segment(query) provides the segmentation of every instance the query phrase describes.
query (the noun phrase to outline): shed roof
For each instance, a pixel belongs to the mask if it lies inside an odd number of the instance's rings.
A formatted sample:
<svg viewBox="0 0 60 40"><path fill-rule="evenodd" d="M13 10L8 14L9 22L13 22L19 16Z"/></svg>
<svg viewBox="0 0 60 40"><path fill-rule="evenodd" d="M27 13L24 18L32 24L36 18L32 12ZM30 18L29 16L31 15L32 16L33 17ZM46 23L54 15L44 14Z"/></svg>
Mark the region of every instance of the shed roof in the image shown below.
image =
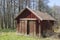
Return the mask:
<svg viewBox="0 0 60 40"><path fill-rule="evenodd" d="M39 10L33 10L27 7L24 9L22 9L15 19L17 19L23 11L27 10L26 9L33 13L35 15L41 20L55 20L53 17L46 13L38 11Z"/></svg>

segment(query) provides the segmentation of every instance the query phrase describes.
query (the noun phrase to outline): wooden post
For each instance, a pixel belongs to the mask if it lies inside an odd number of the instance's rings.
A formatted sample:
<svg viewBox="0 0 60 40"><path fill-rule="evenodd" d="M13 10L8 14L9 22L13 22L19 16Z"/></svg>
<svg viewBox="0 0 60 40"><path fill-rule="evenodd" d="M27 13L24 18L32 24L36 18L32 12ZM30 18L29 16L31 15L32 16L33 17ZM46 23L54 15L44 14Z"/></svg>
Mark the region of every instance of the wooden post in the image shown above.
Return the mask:
<svg viewBox="0 0 60 40"><path fill-rule="evenodd" d="M24 34L25 28L25 24L24 26L25 23L23 19L22 21L22 34Z"/></svg>
<svg viewBox="0 0 60 40"><path fill-rule="evenodd" d="M34 25L34 36L36 36L36 25L37 25L35 20Z"/></svg>
<svg viewBox="0 0 60 40"><path fill-rule="evenodd" d="M17 25L16 29L17 27L17 31L19 34L18 23Z"/></svg>
<svg viewBox="0 0 60 40"><path fill-rule="evenodd" d="M41 35L41 27L39 23L39 38Z"/></svg>
<svg viewBox="0 0 60 40"><path fill-rule="evenodd" d="M25 20L25 30L24 32L27 36L27 20Z"/></svg>
<svg viewBox="0 0 60 40"><path fill-rule="evenodd" d="M19 34L19 21L17 21L17 31Z"/></svg>
<svg viewBox="0 0 60 40"><path fill-rule="evenodd" d="M39 37L41 37L41 22L39 20Z"/></svg>
<svg viewBox="0 0 60 40"><path fill-rule="evenodd" d="M20 19L20 32L21 34L22 32L22 25L21 24L22 24Z"/></svg>

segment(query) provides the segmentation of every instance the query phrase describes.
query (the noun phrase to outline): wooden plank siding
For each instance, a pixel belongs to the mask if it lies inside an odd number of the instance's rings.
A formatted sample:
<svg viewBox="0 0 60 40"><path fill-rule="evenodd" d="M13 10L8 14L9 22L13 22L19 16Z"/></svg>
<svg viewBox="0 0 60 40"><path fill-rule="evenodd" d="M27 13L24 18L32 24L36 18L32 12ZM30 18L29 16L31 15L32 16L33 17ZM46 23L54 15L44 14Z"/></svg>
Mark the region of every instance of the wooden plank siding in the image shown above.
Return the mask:
<svg viewBox="0 0 60 40"><path fill-rule="evenodd" d="M23 28L19 29L23 31L22 35L23 34L27 34L27 29L30 29L29 30L29 35L34 35L32 36L36 35L36 29L37 31L36 26L37 26L36 21L38 18L33 14L32 13L32 12L26 10L23 12L24 13L20 15L20 20L19 18L20 21L24 20L26 22L24 23L20 23L25 27L20 26ZM30 28L27 28L27 23L29 27Z"/></svg>
<svg viewBox="0 0 60 40"><path fill-rule="evenodd" d="M38 18L31 12L26 10L27 11L22 12L24 13L20 15L20 20L19 18L20 22L20 33L25 34L27 34L27 29L29 29L29 34L29 35L36 36L37 35L38 37L39 33L39 26L37 22ZM27 26L28 23L29 28ZM22 23L22 21L23 21L23 22Z"/></svg>
<svg viewBox="0 0 60 40"><path fill-rule="evenodd" d="M27 21L21 20L20 19L20 23L19 30L20 28L20 33L25 34L27 34Z"/></svg>
<svg viewBox="0 0 60 40"><path fill-rule="evenodd" d="M19 20L19 17L22 18L37 18L33 13L27 10L26 9L23 13L22 11L22 14L20 14L18 18Z"/></svg>
<svg viewBox="0 0 60 40"><path fill-rule="evenodd" d="M18 19L17 23L17 27L16 27L18 34L19 32L20 28L19 30L19 26L20 24Z"/></svg>
<svg viewBox="0 0 60 40"><path fill-rule="evenodd" d="M36 35L36 32L38 32L36 31L37 29L36 28L37 27L36 21L35 20L29 20L29 21L26 21L26 20L20 20L20 22L19 22L19 26L17 27L18 28L18 32L20 32L21 34L27 34L27 30L28 28L27 27L29 27L29 35L33 35L33 36ZM27 23L28 23L28 26L27 26ZM29 22L29 23L28 23Z"/></svg>
<svg viewBox="0 0 60 40"><path fill-rule="evenodd" d="M20 20L20 24L19 28L20 26L19 30L20 28L20 33L22 33L22 25Z"/></svg>

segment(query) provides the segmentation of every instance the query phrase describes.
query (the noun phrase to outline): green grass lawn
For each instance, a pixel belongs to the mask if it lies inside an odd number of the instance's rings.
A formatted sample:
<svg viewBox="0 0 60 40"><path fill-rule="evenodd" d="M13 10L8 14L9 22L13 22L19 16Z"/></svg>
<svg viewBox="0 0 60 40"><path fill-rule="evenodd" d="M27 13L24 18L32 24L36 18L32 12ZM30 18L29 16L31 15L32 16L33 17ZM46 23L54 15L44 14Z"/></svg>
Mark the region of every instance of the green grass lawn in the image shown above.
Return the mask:
<svg viewBox="0 0 60 40"><path fill-rule="evenodd" d="M57 40L59 39L49 38L43 38L33 37L29 36L17 35L15 31L9 30L0 30L1 31L0 34L0 40Z"/></svg>
<svg viewBox="0 0 60 40"><path fill-rule="evenodd" d="M9 32L5 33L7 32L3 32L1 33L0 34L0 40L41 40L38 38L36 38L28 36L18 35L17 36L16 32Z"/></svg>

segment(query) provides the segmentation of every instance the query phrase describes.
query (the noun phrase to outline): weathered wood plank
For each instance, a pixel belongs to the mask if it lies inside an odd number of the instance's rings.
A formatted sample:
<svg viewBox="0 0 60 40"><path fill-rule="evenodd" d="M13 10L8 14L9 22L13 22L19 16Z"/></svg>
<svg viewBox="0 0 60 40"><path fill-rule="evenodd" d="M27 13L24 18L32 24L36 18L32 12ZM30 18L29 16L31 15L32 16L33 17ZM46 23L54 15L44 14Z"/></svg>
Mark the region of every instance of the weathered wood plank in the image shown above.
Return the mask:
<svg viewBox="0 0 60 40"><path fill-rule="evenodd" d="M22 24L20 20L20 27L19 25L20 29L20 33L22 33Z"/></svg>
<svg viewBox="0 0 60 40"><path fill-rule="evenodd" d="M25 21L25 28L24 32L27 36L27 21Z"/></svg>
<svg viewBox="0 0 60 40"><path fill-rule="evenodd" d="M20 18L20 20L38 20L35 18Z"/></svg>

